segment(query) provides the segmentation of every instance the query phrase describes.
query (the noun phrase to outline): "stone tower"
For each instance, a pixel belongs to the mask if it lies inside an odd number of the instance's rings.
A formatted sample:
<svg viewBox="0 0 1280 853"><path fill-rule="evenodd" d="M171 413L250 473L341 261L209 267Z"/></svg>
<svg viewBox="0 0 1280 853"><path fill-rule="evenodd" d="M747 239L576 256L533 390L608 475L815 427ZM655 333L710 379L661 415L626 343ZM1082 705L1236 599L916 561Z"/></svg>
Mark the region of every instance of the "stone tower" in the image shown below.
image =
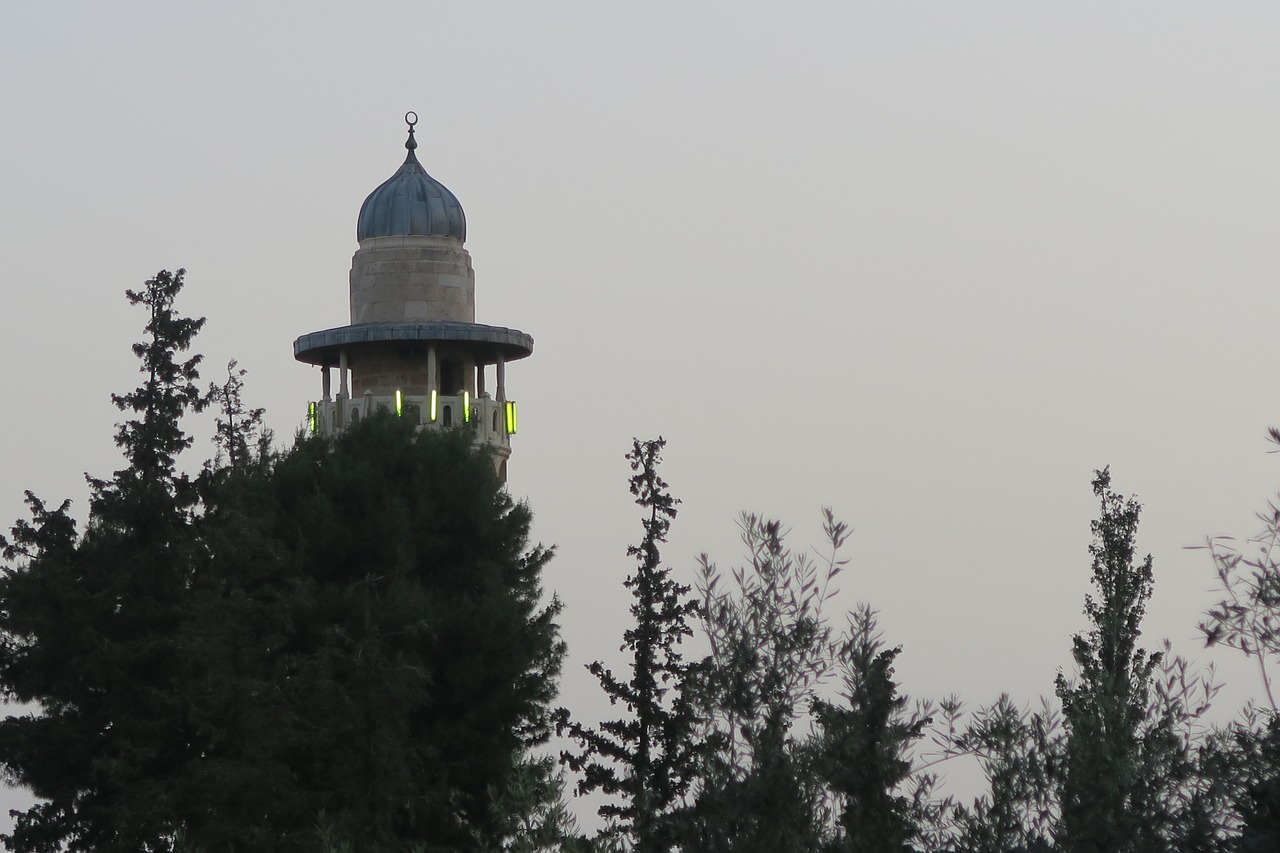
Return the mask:
<svg viewBox="0 0 1280 853"><path fill-rule="evenodd" d="M410 111L406 158L402 166L364 201L357 223L358 245L350 275L350 324L304 335L294 342L294 358L322 369L322 397L308 406L308 427L316 433L330 436L381 408L428 429L461 428L473 430L475 443L491 452L500 477L505 481L511 438L517 427L516 404L506 396L506 363L532 355L533 338L518 330L475 323L474 274L465 242L465 216L456 196L427 173L416 157L415 114ZM337 391L333 393L332 370L338 371ZM492 365L493 390L485 382Z"/></svg>

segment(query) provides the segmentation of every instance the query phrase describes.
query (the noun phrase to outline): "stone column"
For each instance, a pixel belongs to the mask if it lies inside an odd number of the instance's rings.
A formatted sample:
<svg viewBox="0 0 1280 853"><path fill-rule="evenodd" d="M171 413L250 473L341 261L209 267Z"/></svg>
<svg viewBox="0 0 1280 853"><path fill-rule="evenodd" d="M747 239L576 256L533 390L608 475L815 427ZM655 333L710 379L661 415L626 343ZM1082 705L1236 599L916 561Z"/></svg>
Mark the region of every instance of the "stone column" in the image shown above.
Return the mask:
<svg viewBox="0 0 1280 853"><path fill-rule="evenodd" d="M340 381L339 394L342 399L349 399L348 378L348 365L346 348L342 348L339 352L339 383Z"/></svg>
<svg viewBox="0 0 1280 853"><path fill-rule="evenodd" d="M506 399L505 384L505 355L499 354L496 366L497 400L504 403Z"/></svg>
<svg viewBox="0 0 1280 853"><path fill-rule="evenodd" d="M331 386L331 375L329 366L322 366L322 399L326 402L330 402Z"/></svg>

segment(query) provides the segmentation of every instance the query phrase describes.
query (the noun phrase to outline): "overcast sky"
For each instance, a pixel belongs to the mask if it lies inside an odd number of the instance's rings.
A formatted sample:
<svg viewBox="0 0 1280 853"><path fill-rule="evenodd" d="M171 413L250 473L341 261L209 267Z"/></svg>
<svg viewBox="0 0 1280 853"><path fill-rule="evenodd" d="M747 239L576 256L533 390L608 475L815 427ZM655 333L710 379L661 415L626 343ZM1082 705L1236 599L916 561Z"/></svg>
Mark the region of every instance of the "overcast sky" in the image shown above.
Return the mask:
<svg viewBox="0 0 1280 853"><path fill-rule="evenodd" d="M623 458L632 437L667 436L666 477L683 504L664 556L690 581L701 550L728 567L739 559L734 516L747 509L786 520L798 548L818 541L824 504L854 526L841 604L873 603L888 641L905 646L896 671L911 696L1031 700L1052 690L1088 589L1092 469L1111 464L1116 488L1144 502L1140 547L1155 556L1156 588L1145 627L1150 648L1162 638L1207 663L1194 626L1212 600L1213 570L1204 553L1184 550L1212 533L1248 534L1280 479L1280 458L1266 455L1265 428L1280 424L1276 387L1280 198L1280 6L1273 3L833 3L363 2L45 2L6 7L0 38L0 248L5 270L0 350L9 392L0 431L0 519L20 517L24 488L85 513L84 471L103 477L119 467L109 395L139 382L130 349L144 321L122 296L161 268L189 269L181 309L209 320L198 342L211 380L231 357L250 371L248 393L286 440L320 392L319 372L291 358L296 336L347 323L347 279L361 200L403 162L404 111L418 111L419 160L463 202L476 275L477 322L515 327L535 336L535 355L508 370L508 392L521 406L508 487L533 505L538 539L559 546L546 581L565 601L563 701L587 718L607 710L580 664L615 655L627 609L625 547L641 534ZM1261 691L1256 675L1215 651L1230 682L1222 715ZM206 423L194 423L193 466L212 451Z"/></svg>

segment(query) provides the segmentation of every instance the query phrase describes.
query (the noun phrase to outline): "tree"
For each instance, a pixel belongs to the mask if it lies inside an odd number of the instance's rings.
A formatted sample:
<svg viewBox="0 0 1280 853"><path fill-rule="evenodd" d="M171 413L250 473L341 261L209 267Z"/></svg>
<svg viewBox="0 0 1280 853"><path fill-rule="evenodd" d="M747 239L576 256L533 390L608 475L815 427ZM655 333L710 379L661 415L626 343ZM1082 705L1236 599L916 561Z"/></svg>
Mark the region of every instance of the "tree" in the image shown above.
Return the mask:
<svg viewBox="0 0 1280 853"><path fill-rule="evenodd" d="M824 524L830 552L822 562L787 549L781 523L745 514L740 522L748 563L725 576L704 554L701 560L702 623L711 647L711 657L698 674L699 701L708 746L689 823L691 836L687 849L714 853L724 851L818 850L828 837L827 791L820 778L806 728L798 726L811 710L816 688L834 672L837 639L822 611L835 592L833 582L847 562L838 556L849 530L827 511Z"/></svg>
<svg viewBox="0 0 1280 853"><path fill-rule="evenodd" d="M554 620L560 604L543 602L539 576L551 552L527 544L530 511L505 494L488 456L474 448L468 430L418 432L407 420L385 413L365 419L333 441L316 437L301 440L292 450L210 476L201 526L203 563L192 590L190 662L186 693L202 746L202 761L188 781L183 840L191 849L304 851L325 845L361 853L395 850L519 850L516 835L533 825L542 847L564 826L555 779L527 755L549 736L549 711L563 649Z"/></svg>
<svg viewBox="0 0 1280 853"><path fill-rule="evenodd" d="M474 448L469 431L420 432L393 414L369 417L334 441L307 438L285 453L270 452L260 432L260 410L246 408L235 363L216 392L220 457L193 480L176 470L177 457L191 442L178 420L206 402L196 387L198 356L182 358L200 324L173 311L182 273L159 274L129 300L149 309L148 339L135 347L145 378L140 389L113 399L132 416L117 432L128 464L109 481L92 480L89 523L80 535L65 503L53 510L29 494L32 520L18 523L3 547L7 567L0 581L0 683L7 699L36 704L36 712L0 722L0 763L14 782L29 787L40 802L19 816L6 845L18 851L306 851L346 841L352 851L511 849L511 828L556 822L547 780L527 756L546 741L563 647L554 621L560 605L543 600L539 577L551 551L527 543L531 514L500 487L491 458Z"/></svg>
<svg viewBox="0 0 1280 853"><path fill-rule="evenodd" d="M1239 651L1256 662L1268 706L1273 713L1280 712L1280 701L1274 688L1271 667L1280 657L1280 559L1276 556L1280 543L1280 506L1272 500L1257 516L1263 527L1262 532L1246 540L1243 548L1236 545L1234 537L1220 536L1207 538L1205 546L1213 559L1223 597L1200 626L1208 645L1224 644ZM1272 428L1267 436L1272 443L1280 445L1280 430Z"/></svg>
<svg viewBox="0 0 1280 853"><path fill-rule="evenodd" d="M271 531L291 580L289 634L279 653L285 702L293 718L280 748L312 819L323 809L336 833L352 840L355 851L402 849L416 842L464 850L477 842L499 844L504 817L496 812L489 791L506 789L529 749L545 742L550 732L549 709L564 648L554 621L560 604L543 602L539 576L552 552L527 542L531 513L502 489L489 456L473 447L468 430L416 431L407 420L388 415L365 419L332 442L307 438L275 463L269 479L275 522Z"/></svg>
<svg viewBox="0 0 1280 853"><path fill-rule="evenodd" d="M835 798L838 835L828 847L833 853L909 853L918 834L919 801L904 792L914 775L910 754L932 720L923 709L909 710L909 699L899 694L892 667L902 647L884 648L873 610L864 604L849 616L849 630L837 650L843 686L841 705L817 699L814 704L818 733L815 742L817 771ZM927 792L927 787L915 789L919 795Z"/></svg>
<svg viewBox="0 0 1280 853"><path fill-rule="evenodd" d="M175 831L176 783L194 758L186 710L175 689L182 665L180 637L185 598L195 553L191 527L197 495L192 480L176 471L176 459L191 443L180 424L183 415L205 405L196 385L200 355L183 358L204 321L180 316L173 308L185 271L160 272L139 291L126 291L129 302L147 310L146 339L132 347L145 378L140 388L112 399L129 417L115 435L128 463L109 480L91 479L90 517L86 532L78 536L66 502L53 511L28 492L33 521L17 523L3 550L9 565L0 581L0 679L6 699L37 704L38 711L0 723L0 762L14 781L31 789L41 802L20 814L6 844L16 850L167 851Z"/></svg>
<svg viewBox="0 0 1280 853"><path fill-rule="evenodd" d="M599 814L618 821L622 830L632 836L636 851L651 853L669 849L673 841L670 817L688 790L697 766L696 715L686 691L691 669L678 650L683 639L691 634L689 618L697 613L697 600L689 598L690 588L675 581L659 555L678 505L658 471L665 439L635 441L627 459L634 473L628 482L636 503L647 513L642 520L644 534L639 544L628 548L628 555L636 559L636 570L624 582L635 598L630 610L635 623L624 632L621 650L631 652L631 677L625 682L598 660L587 666L613 704L622 703L629 710L626 718L600 723L598 730L573 721L562 711L562 729L579 742L580 751L563 753L564 762L582 776L579 793L598 791L621 798L621 803L605 803Z"/></svg>
<svg viewBox="0 0 1280 853"><path fill-rule="evenodd" d="M554 758L545 756L523 761L504 787L490 789L490 799L499 818L499 825L489 840L477 835L478 853L590 853L592 847L589 841L578 834L576 821L569 812L564 800L564 781Z"/></svg>
<svg viewBox="0 0 1280 853"><path fill-rule="evenodd" d="M954 740L954 754L975 755L981 763L990 790L969 807L957 806L953 814L955 849L967 853L1013 853L1017 851L1049 853L1050 838L1059 814L1058 789L1064 745L1059 715L1046 699L1038 712L1019 709L1006 695L975 713ZM959 713L958 704L944 710L950 717Z"/></svg>
<svg viewBox="0 0 1280 853"><path fill-rule="evenodd" d="M1222 644L1241 652L1255 663L1262 688L1264 713L1250 702L1240 717L1215 744L1206 775L1227 791L1234 807L1233 822L1241 828L1240 850L1273 850L1280 841L1273 828L1280 814L1280 705L1275 687L1274 666L1280 658L1280 558L1276 557L1280 541L1280 507L1274 499L1257 516L1263 530L1241 542L1230 536L1210 536L1203 547L1211 553L1222 596L1200 625L1207 647ZM1280 429L1270 428L1267 440L1280 446Z"/></svg>
<svg viewBox="0 0 1280 853"><path fill-rule="evenodd" d="M1242 828L1238 849L1239 853L1266 853L1280 849L1280 716L1272 714L1262 732L1252 726L1242 729L1242 746L1249 759L1247 766L1252 770L1241 799Z"/></svg>
<svg viewBox="0 0 1280 853"><path fill-rule="evenodd" d="M1161 659L1160 653L1148 654L1137 645L1141 622L1154 582L1151 556L1135 563L1135 539L1141 508L1137 501L1112 492L1109 468L1094 473L1093 489L1100 502L1099 518L1092 522L1092 579L1098 598L1086 595L1084 612L1091 625L1089 633L1074 636L1072 651L1079 673L1073 682L1059 672L1055 690L1062 703L1066 742L1061 793L1061 817L1055 839L1059 849L1073 853L1099 852L1132 853L1165 849L1161 836L1165 817L1153 779L1157 752L1168 746L1161 741L1167 734L1158 727L1145 731L1153 675Z"/></svg>
<svg viewBox="0 0 1280 853"><path fill-rule="evenodd" d="M248 408L243 401L244 377L248 371L238 367L238 362L233 359L227 365L227 381L222 384L212 383L208 392L208 399L217 409L216 428L214 442L217 449L217 456L210 468L217 469L222 462L228 470L235 470L252 461L252 454L256 449L261 457L271 444L271 434L262 427L265 408Z"/></svg>

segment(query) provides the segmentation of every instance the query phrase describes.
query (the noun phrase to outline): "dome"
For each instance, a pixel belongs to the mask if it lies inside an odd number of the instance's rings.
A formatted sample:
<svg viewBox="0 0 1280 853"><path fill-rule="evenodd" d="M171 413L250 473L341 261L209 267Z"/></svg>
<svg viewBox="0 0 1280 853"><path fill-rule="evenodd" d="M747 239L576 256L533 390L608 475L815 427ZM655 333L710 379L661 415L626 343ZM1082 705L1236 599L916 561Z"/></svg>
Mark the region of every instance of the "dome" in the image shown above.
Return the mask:
<svg viewBox="0 0 1280 853"><path fill-rule="evenodd" d="M359 214L357 228L357 240L375 237L410 235L441 236L465 241L466 231L465 216L459 201L450 190L430 176L416 158L415 151L414 125L417 120L416 114L410 113L405 117L409 127L409 136L405 144L408 154L404 163L394 175L374 190L364 201Z"/></svg>

